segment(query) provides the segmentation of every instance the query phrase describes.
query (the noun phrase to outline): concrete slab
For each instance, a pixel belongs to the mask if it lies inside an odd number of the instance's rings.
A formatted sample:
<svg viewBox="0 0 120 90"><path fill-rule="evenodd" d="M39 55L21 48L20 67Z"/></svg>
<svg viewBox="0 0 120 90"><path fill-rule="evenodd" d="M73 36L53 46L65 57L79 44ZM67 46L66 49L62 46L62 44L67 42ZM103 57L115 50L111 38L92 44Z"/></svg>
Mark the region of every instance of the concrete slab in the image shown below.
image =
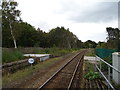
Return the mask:
<svg viewBox="0 0 120 90"><path fill-rule="evenodd" d="M32 57L41 57L50 56L50 54L24 54L24 56L29 57L29 56Z"/></svg>
<svg viewBox="0 0 120 90"><path fill-rule="evenodd" d="M100 61L95 59L97 58L93 56L84 56L84 60L96 61Z"/></svg>

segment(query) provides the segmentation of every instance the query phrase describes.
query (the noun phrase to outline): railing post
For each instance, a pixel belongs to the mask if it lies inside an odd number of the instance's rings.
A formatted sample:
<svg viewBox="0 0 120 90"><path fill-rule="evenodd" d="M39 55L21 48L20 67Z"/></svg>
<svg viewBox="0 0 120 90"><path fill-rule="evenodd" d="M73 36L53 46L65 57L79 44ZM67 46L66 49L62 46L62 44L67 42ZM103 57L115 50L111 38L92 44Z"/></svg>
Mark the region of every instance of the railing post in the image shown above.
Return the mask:
<svg viewBox="0 0 120 90"><path fill-rule="evenodd" d="M97 69L95 65L97 64L94 64L94 70L96 73ZM95 60L97 61L97 56L95 56Z"/></svg>
<svg viewBox="0 0 120 90"><path fill-rule="evenodd" d="M100 69L102 72L101 67L101 59L100 62Z"/></svg>
<svg viewBox="0 0 120 90"><path fill-rule="evenodd" d="M110 67L108 65L108 80L110 83ZM108 83L108 88L110 88L109 84Z"/></svg>
<svg viewBox="0 0 120 90"><path fill-rule="evenodd" d="M100 61L99 60L100 64L100 70L102 73L101 61L101 60L102 59L98 58ZM101 77L102 77L101 73L100 76Z"/></svg>

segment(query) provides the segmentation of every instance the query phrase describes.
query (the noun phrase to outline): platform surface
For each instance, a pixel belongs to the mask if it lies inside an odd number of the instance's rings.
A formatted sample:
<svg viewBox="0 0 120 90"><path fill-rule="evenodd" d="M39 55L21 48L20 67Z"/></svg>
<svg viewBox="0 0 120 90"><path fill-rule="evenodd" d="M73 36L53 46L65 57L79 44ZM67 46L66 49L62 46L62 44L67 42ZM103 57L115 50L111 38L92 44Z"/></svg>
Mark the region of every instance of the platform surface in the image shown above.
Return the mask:
<svg viewBox="0 0 120 90"><path fill-rule="evenodd" d="M51 55L49 54L24 54L24 56L29 57L29 56L32 57L43 57Z"/></svg>
<svg viewBox="0 0 120 90"><path fill-rule="evenodd" d="M96 61L100 61L95 59L97 58L93 56L84 56L84 60Z"/></svg>

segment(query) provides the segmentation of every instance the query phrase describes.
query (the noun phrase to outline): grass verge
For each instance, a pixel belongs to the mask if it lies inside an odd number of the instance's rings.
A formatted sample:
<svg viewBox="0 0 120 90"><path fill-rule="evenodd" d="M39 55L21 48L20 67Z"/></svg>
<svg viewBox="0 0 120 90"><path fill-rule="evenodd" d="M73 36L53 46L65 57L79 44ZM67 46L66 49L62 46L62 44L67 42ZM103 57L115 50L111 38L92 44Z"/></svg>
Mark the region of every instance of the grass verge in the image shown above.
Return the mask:
<svg viewBox="0 0 120 90"><path fill-rule="evenodd" d="M13 74L6 75L2 77L2 81L3 87L9 84L10 83L20 79L22 79L27 76L34 73L35 72L40 69L46 68L46 67L51 65L55 63L57 61L62 59L64 57L59 57L57 58L53 58L43 62L31 67L26 68L22 70L20 70Z"/></svg>
<svg viewBox="0 0 120 90"><path fill-rule="evenodd" d="M94 65L88 61L85 61L84 64L85 65L85 69L86 73L91 72L89 71L94 71Z"/></svg>
<svg viewBox="0 0 120 90"><path fill-rule="evenodd" d="M17 50L3 50L2 53L2 62L5 63L6 63L19 60L24 59L23 53Z"/></svg>
<svg viewBox="0 0 120 90"><path fill-rule="evenodd" d="M84 55L89 56L95 56L95 50L93 49L89 49L87 53Z"/></svg>

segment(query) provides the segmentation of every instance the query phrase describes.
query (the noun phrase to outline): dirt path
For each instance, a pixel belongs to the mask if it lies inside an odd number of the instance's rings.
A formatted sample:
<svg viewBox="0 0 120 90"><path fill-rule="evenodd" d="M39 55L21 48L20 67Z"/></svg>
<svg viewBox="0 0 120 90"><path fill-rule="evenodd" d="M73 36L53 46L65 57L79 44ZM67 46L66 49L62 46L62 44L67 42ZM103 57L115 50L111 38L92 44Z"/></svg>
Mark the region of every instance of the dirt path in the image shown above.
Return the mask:
<svg viewBox="0 0 120 90"><path fill-rule="evenodd" d="M25 77L20 80L19 80L12 82L2 88L37 88L43 84L52 74L56 71L64 64L71 58L77 54L77 52L69 54L65 56L64 55L64 59L63 57L62 59L55 62L49 66L46 67L38 70L31 74Z"/></svg>

